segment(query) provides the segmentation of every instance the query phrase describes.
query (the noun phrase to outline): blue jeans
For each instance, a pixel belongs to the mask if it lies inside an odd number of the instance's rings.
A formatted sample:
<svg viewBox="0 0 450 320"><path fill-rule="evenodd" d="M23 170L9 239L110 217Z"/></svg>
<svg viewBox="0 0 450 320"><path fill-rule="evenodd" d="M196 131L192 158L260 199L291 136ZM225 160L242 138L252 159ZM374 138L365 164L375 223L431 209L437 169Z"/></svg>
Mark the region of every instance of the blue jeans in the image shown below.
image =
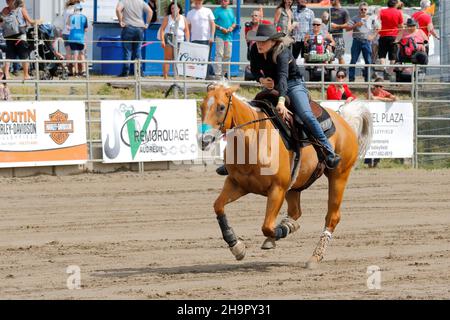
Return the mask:
<svg viewBox="0 0 450 320"><path fill-rule="evenodd" d="M144 29L142 28L128 26L122 29L121 37L123 41L124 56L124 60L130 61L131 60L141 59L142 56L141 51L142 46L142 42L144 38ZM130 74L130 64L125 63L122 74ZM131 40L133 42L127 42Z"/></svg>
<svg viewBox="0 0 450 320"><path fill-rule="evenodd" d="M319 123L316 118L312 112L309 101L308 92L304 85L303 81L299 79L293 79L288 81L288 90L287 94L290 99L292 108L294 112L302 121L306 127L306 131L310 133L314 137L325 147L329 154L334 154L334 150L324 133Z"/></svg>
<svg viewBox="0 0 450 320"><path fill-rule="evenodd" d="M371 64L371 57L372 53L371 42L367 40L360 40L353 37L353 41L351 49L351 64L356 64L359 58L361 52L362 52L364 60L366 64ZM354 82L355 78L355 67L349 67L349 80ZM368 80L368 70L367 66L363 71L364 78L367 83Z"/></svg>
<svg viewBox="0 0 450 320"><path fill-rule="evenodd" d="M208 45L210 49L208 55L208 61L212 61L210 59L211 50L211 46L208 40L193 40L192 43L195 43L204 45ZM212 64L208 64L207 69L207 76L212 76L215 74L214 69Z"/></svg>

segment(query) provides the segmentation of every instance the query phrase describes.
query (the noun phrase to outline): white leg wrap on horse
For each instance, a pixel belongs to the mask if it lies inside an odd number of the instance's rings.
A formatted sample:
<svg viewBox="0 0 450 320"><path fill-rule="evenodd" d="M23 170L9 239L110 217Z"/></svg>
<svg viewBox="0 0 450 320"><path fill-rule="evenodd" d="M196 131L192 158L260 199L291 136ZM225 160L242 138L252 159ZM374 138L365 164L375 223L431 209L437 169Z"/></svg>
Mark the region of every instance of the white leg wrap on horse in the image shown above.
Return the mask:
<svg viewBox="0 0 450 320"><path fill-rule="evenodd" d="M280 224L283 225L287 226L289 229L289 233L293 233L299 229L300 227L299 223L295 220L290 217L285 217L281 222Z"/></svg>
<svg viewBox="0 0 450 320"><path fill-rule="evenodd" d="M236 244L232 247L230 247L230 249L233 255L235 256L236 260L242 260L245 256L246 252L246 248L244 243L242 241L238 240Z"/></svg>
<svg viewBox="0 0 450 320"><path fill-rule="evenodd" d="M327 247L332 238L332 233L327 230L324 230L316 247L312 255L312 256L316 258L318 262L322 260Z"/></svg>

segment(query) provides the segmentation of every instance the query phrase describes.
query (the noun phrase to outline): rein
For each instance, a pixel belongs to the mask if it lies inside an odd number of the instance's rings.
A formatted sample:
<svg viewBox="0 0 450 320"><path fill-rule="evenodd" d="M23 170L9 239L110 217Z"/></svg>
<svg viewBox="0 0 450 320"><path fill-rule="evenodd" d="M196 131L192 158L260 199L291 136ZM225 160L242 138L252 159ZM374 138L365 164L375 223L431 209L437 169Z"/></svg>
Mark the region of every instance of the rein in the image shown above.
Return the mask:
<svg viewBox="0 0 450 320"><path fill-rule="evenodd" d="M252 124L269 120L270 120L276 117L272 116L273 117L268 117L260 119L256 119L234 127L230 130L234 131L241 128L249 125ZM221 132L223 128L228 115L229 110L232 106L232 94L229 99L225 116L222 122L220 124L219 129ZM219 137L221 138L224 136L226 136L226 133L224 133Z"/></svg>

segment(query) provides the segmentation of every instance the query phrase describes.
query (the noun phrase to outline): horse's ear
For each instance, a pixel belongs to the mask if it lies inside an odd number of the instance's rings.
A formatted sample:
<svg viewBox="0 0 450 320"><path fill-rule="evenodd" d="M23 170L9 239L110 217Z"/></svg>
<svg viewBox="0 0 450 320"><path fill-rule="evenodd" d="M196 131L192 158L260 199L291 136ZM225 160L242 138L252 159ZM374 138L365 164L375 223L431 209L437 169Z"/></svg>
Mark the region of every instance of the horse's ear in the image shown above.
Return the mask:
<svg viewBox="0 0 450 320"><path fill-rule="evenodd" d="M234 85L232 86L228 88L227 88L225 92L228 97L232 97L230 96L239 89L239 85Z"/></svg>
<svg viewBox="0 0 450 320"><path fill-rule="evenodd" d="M207 92L209 92L215 89L215 85L214 83L210 83L209 85L208 83L206 90L207 88Z"/></svg>

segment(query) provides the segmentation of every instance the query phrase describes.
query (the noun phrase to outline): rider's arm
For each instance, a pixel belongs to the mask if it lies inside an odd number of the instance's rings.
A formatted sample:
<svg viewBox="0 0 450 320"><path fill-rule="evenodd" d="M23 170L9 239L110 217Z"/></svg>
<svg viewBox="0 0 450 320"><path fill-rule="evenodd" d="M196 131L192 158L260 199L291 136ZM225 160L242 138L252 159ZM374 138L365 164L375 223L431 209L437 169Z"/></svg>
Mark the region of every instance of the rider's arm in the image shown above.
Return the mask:
<svg viewBox="0 0 450 320"><path fill-rule="evenodd" d="M277 69L278 85L279 97L281 97L285 98L287 94L288 85L287 84L289 73L289 49L284 49L277 57Z"/></svg>

